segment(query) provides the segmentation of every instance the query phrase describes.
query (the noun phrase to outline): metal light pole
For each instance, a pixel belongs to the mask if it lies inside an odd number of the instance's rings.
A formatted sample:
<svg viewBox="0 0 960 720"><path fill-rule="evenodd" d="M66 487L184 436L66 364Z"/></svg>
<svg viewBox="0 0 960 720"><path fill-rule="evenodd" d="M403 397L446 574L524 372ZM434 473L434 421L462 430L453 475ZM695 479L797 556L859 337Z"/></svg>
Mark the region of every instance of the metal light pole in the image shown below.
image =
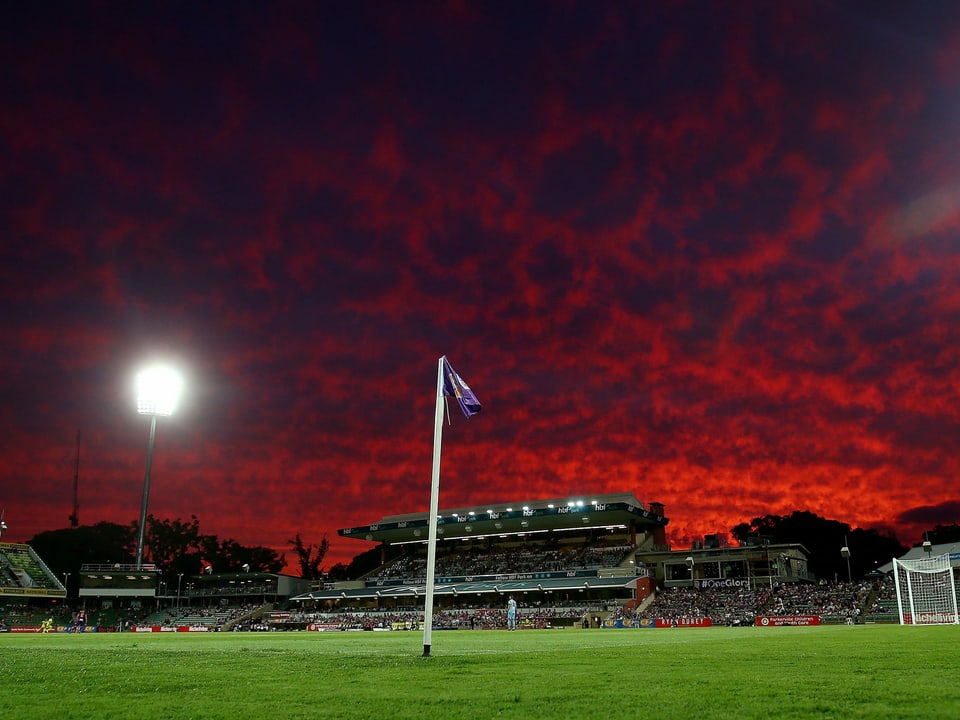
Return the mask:
<svg viewBox="0 0 960 720"><path fill-rule="evenodd" d="M183 575L182 573L178 575L177 603L177 610L179 613L180 605L181 584Z"/></svg>
<svg viewBox="0 0 960 720"><path fill-rule="evenodd" d="M850 560L850 550L848 544L847 538L845 535L845 543L841 550L841 555L846 559L846 563L848 572L848 582L852 583L852 578Z"/></svg>
<svg viewBox="0 0 960 720"><path fill-rule="evenodd" d="M136 377L137 391L137 413L151 416L151 421L138 534L136 562L136 569L142 569L144 540L152 462L158 416L171 416L176 406L183 384L181 377L172 369L160 366L156 366L143 371Z"/></svg>
<svg viewBox="0 0 960 720"><path fill-rule="evenodd" d="M69 589L68 584L71 573L67 571L64 575L64 588L66 593L65 598L69 596Z"/></svg>

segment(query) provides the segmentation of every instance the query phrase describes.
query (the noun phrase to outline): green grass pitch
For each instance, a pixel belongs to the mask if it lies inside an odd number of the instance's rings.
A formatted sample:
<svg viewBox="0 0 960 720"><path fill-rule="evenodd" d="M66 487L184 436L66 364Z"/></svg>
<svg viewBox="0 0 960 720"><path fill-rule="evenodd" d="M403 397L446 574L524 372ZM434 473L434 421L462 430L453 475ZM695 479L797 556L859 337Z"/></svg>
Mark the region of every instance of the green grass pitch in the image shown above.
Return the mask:
<svg viewBox="0 0 960 720"><path fill-rule="evenodd" d="M960 718L960 626L909 627L877 626L518 631L434 631L431 658L422 658L422 632L22 635L0 635L3 689L0 695L0 717L7 719L93 718L281 718L368 720L516 718L526 720L616 719L801 718Z"/></svg>

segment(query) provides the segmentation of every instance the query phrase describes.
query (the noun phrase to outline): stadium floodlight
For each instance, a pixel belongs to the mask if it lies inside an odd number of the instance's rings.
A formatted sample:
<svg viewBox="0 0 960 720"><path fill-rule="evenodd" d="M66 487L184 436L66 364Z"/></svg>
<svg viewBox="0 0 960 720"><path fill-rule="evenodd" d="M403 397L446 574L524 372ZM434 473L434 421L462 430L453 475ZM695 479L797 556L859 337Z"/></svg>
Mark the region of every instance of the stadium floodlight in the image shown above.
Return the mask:
<svg viewBox="0 0 960 720"><path fill-rule="evenodd" d="M846 561L848 573L848 582L852 582L852 578L850 561L850 557L851 553L845 537L845 544L840 551L842 556Z"/></svg>
<svg viewBox="0 0 960 720"><path fill-rule="evenodd" d="M183 379L174 369L164 366L153 366L139 373L136 378L137 396L137 407L138 413L146 415L167 416L172 415L177 406L183 386Z"/></svg>
<svg viewBox="0 0 960 720"><path fill-rule="evenodd" d="M137 413L150 416L151 420L145 473L137 544L136 569L142 569L144 540L152 460L158 416L169 416L173 414L179 400L183 386L182 377L174 370L165 366L153 366L139 373L136 378L137 402Z"/></svg>

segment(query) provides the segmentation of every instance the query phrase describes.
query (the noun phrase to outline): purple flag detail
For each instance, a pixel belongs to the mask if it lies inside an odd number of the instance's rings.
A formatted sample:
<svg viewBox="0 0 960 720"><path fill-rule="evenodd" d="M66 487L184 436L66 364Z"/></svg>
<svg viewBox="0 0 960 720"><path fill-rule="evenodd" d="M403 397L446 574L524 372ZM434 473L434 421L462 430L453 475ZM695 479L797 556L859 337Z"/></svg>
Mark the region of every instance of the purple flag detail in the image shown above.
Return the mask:
<svg viewBox="0 0 960 720"><path fill-rule="evenodd" d="M475 394L463 379L454 370L444 355L443 362L443 395L452 396L456 398L464 414L468 419L481 411L481 405Z"/></svg>

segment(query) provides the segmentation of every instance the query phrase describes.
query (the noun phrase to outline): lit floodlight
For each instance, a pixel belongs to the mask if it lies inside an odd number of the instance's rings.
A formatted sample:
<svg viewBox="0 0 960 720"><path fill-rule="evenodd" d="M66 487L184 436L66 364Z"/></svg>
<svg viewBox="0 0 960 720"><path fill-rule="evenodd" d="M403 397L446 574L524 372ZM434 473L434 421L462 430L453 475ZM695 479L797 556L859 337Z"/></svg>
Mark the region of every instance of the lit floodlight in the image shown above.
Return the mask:
<svg viewBox="0 0 960 720"><path fill-rule="evenodd" d="M180 375L169 367L154 366L140 372L136 377L137 401L137 413L150 416L151 420L142 500L137 542L136 569L142 569L143 550L153 450L158 416L171 416L177 405L183 386L183 381Z"/></svg>
<svg viewBox="0 0 960 720"><path fill-rule="evenodd" d="M166 416L172 415L177 405L183 386L183 381L180 375L169 367L156 366L147 369L139 373L136 378L137 398L137 410L139 414Z"/></svg>

